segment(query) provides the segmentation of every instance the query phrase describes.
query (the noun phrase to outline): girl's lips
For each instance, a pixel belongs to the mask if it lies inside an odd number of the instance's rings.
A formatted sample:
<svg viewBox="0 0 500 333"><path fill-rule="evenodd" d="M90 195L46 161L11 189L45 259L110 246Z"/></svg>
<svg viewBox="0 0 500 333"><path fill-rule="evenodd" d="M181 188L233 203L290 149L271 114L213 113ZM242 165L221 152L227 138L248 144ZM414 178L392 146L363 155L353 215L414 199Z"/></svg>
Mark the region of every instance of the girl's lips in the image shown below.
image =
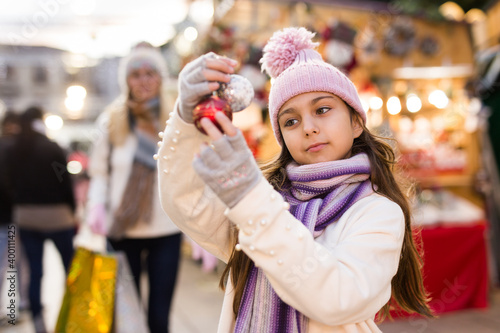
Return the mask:
<svg viewBox="0 0 500 333"><path fill-rule="evenodd" d="M314 144L307 148L307 151L310 152L316 152L322 150L326 145L325 143L321 143L319 144Z"/></svg>

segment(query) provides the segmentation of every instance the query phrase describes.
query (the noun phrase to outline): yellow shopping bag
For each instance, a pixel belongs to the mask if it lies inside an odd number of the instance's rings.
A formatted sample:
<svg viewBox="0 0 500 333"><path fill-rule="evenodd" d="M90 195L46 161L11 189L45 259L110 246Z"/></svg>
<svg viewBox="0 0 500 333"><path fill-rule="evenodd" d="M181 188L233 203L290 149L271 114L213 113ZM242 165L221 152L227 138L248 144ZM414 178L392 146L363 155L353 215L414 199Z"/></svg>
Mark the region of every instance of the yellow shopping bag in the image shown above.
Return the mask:
<svg viewBox="0 0 500 333"><path fill-rule="evenodd" d="M111 255L106 255L93 252L83 248L79 247L75 252L68 275L66 283L66 289L58 319L56 326L56 332L73 333L87 332L106 333L111 331L113 320L117 266L117 258Z"/></svg>

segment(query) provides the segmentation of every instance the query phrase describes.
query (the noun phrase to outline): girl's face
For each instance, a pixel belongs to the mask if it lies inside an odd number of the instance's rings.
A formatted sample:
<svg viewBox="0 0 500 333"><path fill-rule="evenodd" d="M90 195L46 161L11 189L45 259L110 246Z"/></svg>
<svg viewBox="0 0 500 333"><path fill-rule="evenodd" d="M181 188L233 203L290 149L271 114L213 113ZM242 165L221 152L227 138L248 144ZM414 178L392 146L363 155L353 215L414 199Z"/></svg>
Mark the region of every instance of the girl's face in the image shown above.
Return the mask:
<svg viewBox="0 0 500 333"><path fill-rule="evenodd" d="M363 130L357 120L351 119L351 115L347 106L340 98L333 94L325 92L308 92L296 96L287 101L280 109L278 115L278 122L284 142L294 160L299 164L310 164L344 159L350 157L350 152L354 139L360 136Z"/></svg>
<svg viewBox="0 0 500 333"><path fill-rule="evenodd" d="M159 93L161 82L161 78L159 74L152 68L148 66L142 66L142 67L134 69L130 72L127 78L127 82L129 89L131 95L133 100L139 102L143 102L151 99L157 96Z"/></svg>

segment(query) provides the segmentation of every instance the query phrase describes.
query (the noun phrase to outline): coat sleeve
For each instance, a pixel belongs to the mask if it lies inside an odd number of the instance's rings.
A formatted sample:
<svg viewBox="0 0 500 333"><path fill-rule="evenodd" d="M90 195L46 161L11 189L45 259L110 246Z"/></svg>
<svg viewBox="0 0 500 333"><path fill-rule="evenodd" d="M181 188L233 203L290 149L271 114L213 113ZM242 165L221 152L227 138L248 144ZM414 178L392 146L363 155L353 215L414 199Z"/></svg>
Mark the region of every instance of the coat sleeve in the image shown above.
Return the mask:
<svg viewBox="0 0 500 333"><path fill-rule="evenodd" d="M159 191L162 208L177 226L193 240L208 251L223 261L227 262L234 247L234 233L232 225L224 214L225 206L196 173L192 166L193 155L198 152L202 142L208 141L208 137L200 133L194 126L183 121L177 111L172 113L164 132L160 148L158 152L158 163Z"/></svg>
<svg viewBox="0 0 500 333"><path fill-rule="evenodd" d="M12 185L10 181L10 169L8 166L8 161L7 157L8 147L6 143L6 139L0 137L0 208L1 212L5 212L6 215L0 216L0 219L3 217L7 220L0 220L0 225L3 222L11 222L11 216L13 193Z"/></svg>
<svg viewBox="0 0 500 333"><path fill-rule="evenodd" d="M340 220L326 228L322 235L315 239L302 223L293 217L288 210L289 206L270 184L264 180L234 207L227 211L227 216L240 228L239 241L242 249L265 274L276 292L282 300L302 313L309 318L329 326L333 326L354 323L373 318L390 297L391 291L391 280L397 271L404 232L404 216L399 206L391 201L379 195L372 195L357 202L345 213Z"/></svg>
<svg viewBox="0 0 500 333"><path fill-rule="evenodd" d="M109 117L107 113L103 113L96 122L97 131L95 133L96 135L89 158L88 171L90 179L87 203L87 209L89 210L93 209L96 205L106 205L108 198L108 194L109 152L110 148L107 124Z"/></svg>
<svg viewBox="0 0 500 333"><path fill-rule="evenodd" d="M69 172L63 172L60 176L60 188L61 194L65 201L71 209L74 214L76 210L76 198L75 198L73 181ZM54 154L54 159L59 165L66 166L68 161L67 160L66 152L58 144L54 142L53 146Z"/></svg>

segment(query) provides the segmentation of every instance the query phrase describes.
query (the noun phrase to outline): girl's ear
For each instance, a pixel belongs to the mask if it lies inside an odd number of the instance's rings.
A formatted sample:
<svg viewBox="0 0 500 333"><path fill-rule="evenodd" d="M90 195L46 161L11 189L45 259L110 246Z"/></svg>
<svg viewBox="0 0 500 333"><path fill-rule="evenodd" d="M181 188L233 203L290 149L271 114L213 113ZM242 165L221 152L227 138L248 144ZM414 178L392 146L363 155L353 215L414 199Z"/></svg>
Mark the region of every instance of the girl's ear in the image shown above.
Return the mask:
<svg viewBox="0 0 500 333"><path fill-rule="evenodd" d="M361 121L362 121L359 116L360 115L356 115L352 123L353 128L354 138L358 138L363 132L363 127Z"/></svg>

